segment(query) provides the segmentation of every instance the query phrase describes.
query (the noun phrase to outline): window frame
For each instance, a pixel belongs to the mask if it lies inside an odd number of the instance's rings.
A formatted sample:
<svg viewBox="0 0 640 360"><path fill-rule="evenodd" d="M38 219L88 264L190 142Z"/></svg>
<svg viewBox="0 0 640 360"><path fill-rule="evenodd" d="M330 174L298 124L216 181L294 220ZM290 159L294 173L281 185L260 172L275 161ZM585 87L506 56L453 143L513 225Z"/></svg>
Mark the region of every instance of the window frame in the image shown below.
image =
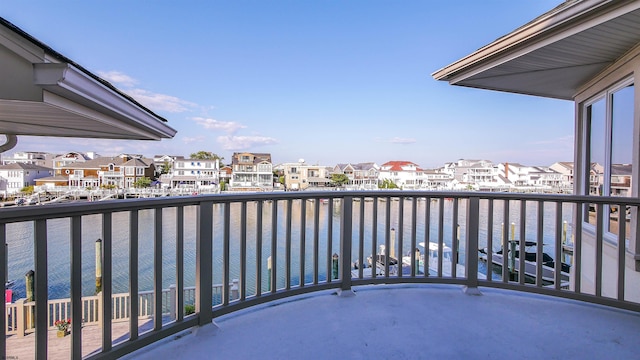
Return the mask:
<svg viewBox="0 0 640 360"><path fill-rule="evenodd" d="M635 108L635 80L633 74L621 79L604 88L579 104L581 114L579 118L579 125L582 135L580 141L582 147L579 159L582 164L582 170L583 174L578 194L590 196L596 196L591 194L591 180L593 175L591 173L591 139L590 114L589 107L604 99L605 103L605 110L604 159L602 176L603 180L601 184L604 192L598 196L611 196L611 185L613 129L613 95L617 92L629 86L634 86L634 108ZM590 232L595 233L596 229L594 225L589 222L589 205L585 204L583 208L582 227ZM603 231L604 240L611 243L617 244L618 240L618 235L611 232L607 222L606 228ZM609 214L611 206L607 205L603 207L604 214ZM627 240L631 240L635 236L631 233L627 233ZM636 109L632 109L634 118L635 120L635 110ZM629 195L633 193L633 189L630 189Z"/></svg>

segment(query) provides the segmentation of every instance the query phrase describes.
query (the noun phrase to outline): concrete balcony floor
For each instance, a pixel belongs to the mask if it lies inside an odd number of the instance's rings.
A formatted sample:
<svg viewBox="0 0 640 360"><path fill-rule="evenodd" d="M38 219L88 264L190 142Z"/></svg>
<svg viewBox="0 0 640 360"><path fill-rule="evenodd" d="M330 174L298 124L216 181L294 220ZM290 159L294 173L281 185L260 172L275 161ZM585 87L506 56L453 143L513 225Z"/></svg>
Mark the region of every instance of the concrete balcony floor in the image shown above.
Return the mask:
<svg viewBox="0 0 640 360"><path fill-rule="evenodd" d="M356 296L339 298L334 292L320 292L287 299L233 313L216 319L216 325L198 328L147 347L127 356L133 359L192 358L232 359L287 359L291 358L336 359L400 359L475 358L498 359L507 358L530 359L552 358L565 359L640 359L637 336L640 332L640 314L581 302L520 292L483 288L480 296L466 295L459 286L434 285L404 285L400 286L369 286L354 288Z"/></svg>

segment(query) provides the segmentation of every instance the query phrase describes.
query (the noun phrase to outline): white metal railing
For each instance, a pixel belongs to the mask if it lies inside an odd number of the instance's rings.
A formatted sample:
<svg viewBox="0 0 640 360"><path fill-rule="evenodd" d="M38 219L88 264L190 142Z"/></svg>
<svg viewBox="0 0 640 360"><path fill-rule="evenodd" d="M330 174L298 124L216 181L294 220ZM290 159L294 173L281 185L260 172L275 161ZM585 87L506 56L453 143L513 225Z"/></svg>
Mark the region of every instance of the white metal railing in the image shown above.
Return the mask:
<svg viewBox="0 0 640 360"><path fill-rule="evenodd" d="M5 331L7 335L17 335L21 337L34 332L35 328L34 318L35 302L20 299L15 302L7 305L6 310L7 314ZM48 301L48 329L56 329L55 323L59 320L71 319L71 299L55 299ZM82 297L82 316L81 320L82 326L100 324L100 309L102 305L100 295ZM126 293L112 294L112 322L129 321L130 313L130 294ZM176 288L174 284L168 289L162 289L162 315L168 315L170 320L175 320L177 304ZM153 317L154 291L143 291L138 293L138 319L148 319ZM192 306L195 302L195 286L183 288L185 303ZM229 285L233 300L237 297L238 281L234 280ZM213 288L213 293L221 294L222 284L215 284Z"/></svg>
<svg viewBox="0 0 640 360"><path fill-rule="evenodd" d="M5 357L12 333L26 330L18 318L26 317L35 327L36 358L47 358L48 328L54 315L99 322L103 339L101 349L89 358L118 357L193 326L210 324L214 317L280 298L326 289L349 291L355 285L397 283L442 283L463 285L472 290L481 287L496 287L563 297L640 312L638 269L640 258L635 234L628 230L625 215L613 220L605 212L616 206L621 214L629 213L631 229L635 230L640 199L604 197L500 193L403 191L341 191L335 192L254 193L126 200L0 209L0 243L7 242L7 224L29 222L33 224L33 251L35 255L35 302L3 305L0 322L9 324L0 332L0 357ZM48 221L60 218L69 219L70 299L50 302L48 298ZM102 292L94 297L81 297L83 275L81 263L83 217L100 216L102 231ZM527 262L515 262L511 256L503 256L498 263L500 270L479 276L482 246L487 248L484 260L491 265L499 249L511 249L525 254L526 241L532 240L556 250L552 285L541 279L543 247L538 247L533 280L527 281ZM113 274L122 265L113 263L114 213L128 213L128 254L129 294L113 294ZM140 212L152 210L150 235L153 244L152 287L155 291L139 293L139 246L142 226ZM175 227L175 260L170 264L175 281L174 291L161 288L164 270L163 248L168 209ZM563 278L560 256L563 250L563 224L568 215L572 224L573 250L568 289ZM74 321L71 326L71 358L81 358L82 322ZM129 324L129 340L113 345L112 322L126 320ZM432 258L414 251L420 243L434 243L438 256ZM153 330L139 335L138 318L153 317ZM238 283L214 291L214 273L227 283L237 276ZM185 267L195 268L195 287L185 287ZM195 226L185 226L185 208L194 209ZM186 317L182 308L193 301L196 313ZM194 238L195 250L185 250L186 237ZM0 264L7 261L6 249L0 245ZM604 231L617 222L619 229L617 235ZM448 245L452 255L448 263L443 256ZM161 315L167 314L176 320L163 323ZM367 269L368 258L372 258L376 270ZM6 266L0 266L0 277L6 278ZM195 263L184 263L188 252ZM129 297L137 297L138 301L130 305ZM395 258L397 262L375 260Z"/></svg>

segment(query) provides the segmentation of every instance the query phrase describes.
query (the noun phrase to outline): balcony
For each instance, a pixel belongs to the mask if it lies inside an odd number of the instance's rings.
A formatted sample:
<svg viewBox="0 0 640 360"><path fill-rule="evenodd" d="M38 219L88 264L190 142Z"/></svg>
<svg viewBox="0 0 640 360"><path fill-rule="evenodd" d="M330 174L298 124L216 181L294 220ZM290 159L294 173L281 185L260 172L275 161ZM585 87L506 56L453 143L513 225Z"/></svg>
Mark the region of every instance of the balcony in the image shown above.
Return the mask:
<svg viewBox="0 0 640 360"><path fill-rule="evenodd" d="M593 356L591 341L601 340L612 345L597 350L618 358L631 357L640 308L634 248L627 245L629 223L623 216L616 239L604 230L603 207L611 205L636 215L640 199L601 197L464 192L383 191L230 194L36 206L0 210L0 239L10 245L0 249L0 262L14 257L16 227L23 227L34 258L35 301L20 299L1 312L0 356L34 357L116 358L141 349L196 327L194 334L161 345L155 353L185 355L185 343L194 356L213 353L232 358L257 355L277 357L294 342L304 351L329 356L351 354L431 356L452 354L460 356L514 354L566 354L569 347ZM539 243L537 260L548 250L571 265L570 280L563 278L562 261L555 261L551 278L518 276L527 273L527 263L504 256L493 269L493 251L479 252L483 248L496 250L513 247L525 254L525 240ZM93 294L94 269L91 262L97 236L101 239L101 292ZM62 318L81 319L72 322L70 335L63 339L52 337L54 321ZM209 341L193 341L193 336L211 336L214 320L224 330ZM598 208L595 225L582 223L590 207ZM437 258L428 257L425 245L420 253L420 244L435 243ZM54 284L59 266L65 268L69 280ZM533 262L534 273L544 274L542 261ZM68 292L68 298L58 300L51 295L57 291ZM368 261L377 258L397 258L399 263ZM30 349L30 354L15 354L16 349ZM194 314L185 311L186 305L194 305ZM0 276L6 277L6 267L0 266ZM558 340L563 333L570 345ZM443 256L449 247L452 257Z"/></svg>

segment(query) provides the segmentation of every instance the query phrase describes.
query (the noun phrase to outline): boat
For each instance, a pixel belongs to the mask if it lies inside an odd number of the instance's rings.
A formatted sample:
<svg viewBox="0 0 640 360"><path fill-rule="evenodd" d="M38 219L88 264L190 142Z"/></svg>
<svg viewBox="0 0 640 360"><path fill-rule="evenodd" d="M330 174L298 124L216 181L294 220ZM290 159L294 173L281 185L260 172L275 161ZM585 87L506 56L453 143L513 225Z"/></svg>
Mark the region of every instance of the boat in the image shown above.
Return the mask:
<svg viewBox="0 0 640 360"><path fill-rule="evenodd" d="M15 280L9 280L5 282L5 289L11 288L15 283Z"/></svg>
<svg viewBox="0 0 640 360"><path fill-rule="evenodd" d="M402 257L401 264L396 258L389 256L388 260L385 254L385 245L380 245L379 252L373 257L368 257L366 262L363 262L363 277L371 277L374 271L377 276L384 276L387 262L389 269L389 276L397 276L399 271L404 275L411 275L411 255L410 253ZM418 259L417 270L416 274L420 275L425 273L425 255L427 255L428 270L430 276L438 276L438 262L439 256L438 251L439 247L438 243L433 242L429 242L429 249L425 253L425 243L421 241L418 245L420 252ZM453 250L445 244L443 244L442 251L442 277L452 277ZM456 276L465 276L465 269L464 265L456 264ZM359 276L358 265L357 261L353 264L352 273L352 277L356 278ZM478 273L480 278L485 278L486 275Z"/></svg>
<svg viewBox="0 0 640 360"><path fill-rule="evenodd" d="M427 261L430 275L438 275L439 244L435 242L429 242L429 246L428 251L425 252L425 243L423 242L418 243L420 254L418 268L418 272L424 274L425 254L428 254ZM451 248L445 244L442 244L442 277L452 277L453 252ZM465 266L458 263L456 266L456 276L465 276ZM403 257L403 264L406 266L410 266L411 262L411 255L409 254Z"/></svg>
<svg viewBox="0 0 640 360"><path fill-rule="evenodd" d="M537 271L537 242L533 241L525 241L525 276L535 280ZM542 252L542 277L543 283L547 285L555 283L555 260L549 254ZM508 263L513 261L514 271L518 272L520 268L520 249L519 251L520 242L518 239L509 241L511 249L508 253L514 252L514 259L508 259ZM561 283L568 283L570 278L570 264L561 263L561 275L560 277ZM502 268L503 262L503 249L492 253L492 261L493 265ZM487 261L488 257L488 250L485 248L479 250L481 260Z"/></svg>

